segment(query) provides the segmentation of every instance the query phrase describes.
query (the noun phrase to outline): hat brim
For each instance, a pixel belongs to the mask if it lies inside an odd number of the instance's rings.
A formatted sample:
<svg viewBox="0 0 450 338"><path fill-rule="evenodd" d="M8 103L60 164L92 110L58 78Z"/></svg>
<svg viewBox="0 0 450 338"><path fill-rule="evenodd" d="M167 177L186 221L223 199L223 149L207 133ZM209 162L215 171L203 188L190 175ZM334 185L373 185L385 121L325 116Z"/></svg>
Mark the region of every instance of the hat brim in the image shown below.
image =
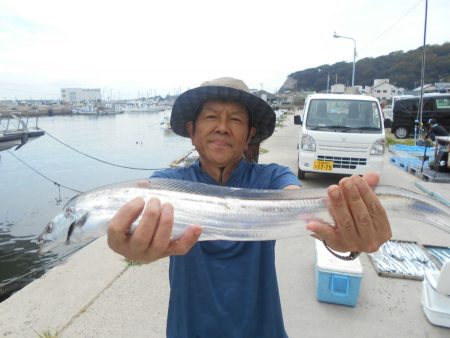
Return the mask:
<svg viewBox="0 0 450 338"><path fill-rule="evenodd" d="M222 99L231 100L243 103L251 111L253 125L256 129L256 133L252 140L263 141L272 135L275 128L276 117L275 113L268 103L257 96L238 89L222 86L206 86L199 87L186 91L177 98L173 106L170 121L171 128L177 134L184 137L189 137L186 128L186 123L195 119L198 112L203 103L208 100L218 100Z"/></svg>

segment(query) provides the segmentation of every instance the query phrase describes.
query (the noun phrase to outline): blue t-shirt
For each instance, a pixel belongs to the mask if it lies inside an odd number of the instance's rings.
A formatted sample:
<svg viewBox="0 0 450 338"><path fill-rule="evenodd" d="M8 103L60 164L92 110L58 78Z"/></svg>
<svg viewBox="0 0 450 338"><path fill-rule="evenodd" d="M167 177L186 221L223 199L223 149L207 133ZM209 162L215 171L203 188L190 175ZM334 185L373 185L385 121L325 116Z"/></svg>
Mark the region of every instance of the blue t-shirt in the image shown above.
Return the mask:
<svg viewBox="0 0 450 338"><path fill-rule="evenodd" d="M234 241L200 241L185 256L170 256L169 278L171 287L166 333L169 338L222 338L268 337L273 338L287 337L283 321L275 267L275 241L244 242ZM242 160L238 166L232 173L226 185L232 187L267 189L281 189L289 185L299 185L298 179L288 168L275 164L266 165L251 163ZM179 179L218 185L206 172L203 172L198 161L191 166L171 169L155 172L152 177Z"/></svg>

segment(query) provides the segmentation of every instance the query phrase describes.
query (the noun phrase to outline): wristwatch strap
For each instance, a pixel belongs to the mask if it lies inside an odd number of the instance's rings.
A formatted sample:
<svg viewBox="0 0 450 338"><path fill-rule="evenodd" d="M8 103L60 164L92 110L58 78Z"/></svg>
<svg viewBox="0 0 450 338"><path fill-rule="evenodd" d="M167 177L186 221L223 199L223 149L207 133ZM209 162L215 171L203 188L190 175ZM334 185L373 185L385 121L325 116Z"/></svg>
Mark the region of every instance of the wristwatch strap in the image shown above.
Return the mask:
<svg viewBox="0 0 450 338"><path fill-rule="evenodd" d="M340 255L335 252L328 247L325 240L323 240L323 243L326 249L334 256L342 260L350 261L355 259L362 253L360 252L350 252L350 254L348 256Z"/></svg>

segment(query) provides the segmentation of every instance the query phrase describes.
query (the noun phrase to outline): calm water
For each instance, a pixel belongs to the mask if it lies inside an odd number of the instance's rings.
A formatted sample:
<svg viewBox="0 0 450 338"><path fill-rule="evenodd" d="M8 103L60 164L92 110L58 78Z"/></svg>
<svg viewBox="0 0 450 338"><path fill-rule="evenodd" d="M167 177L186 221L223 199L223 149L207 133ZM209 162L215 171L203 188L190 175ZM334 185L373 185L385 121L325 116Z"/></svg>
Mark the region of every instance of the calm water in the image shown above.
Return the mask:
<svg viewBox="0 0 450 338"><path fill-rule="evenodd" d="M0 297L10 289L19 287L39 276L50 267L59 263L63 257L70 253L68 247L42 256L37 255L36 238L50 219L57 214L66 201L77 193L63 188L59 191L56 185L43 178L19 161L6 151L2 151L0 165ZM190 140L177 136L171 131L162 130L160 124L165 112L154 113L133 113L99 117L89 116L68 116L44 117L39 119L39 126L53 136L80 151L100 159L125 166L145 168L166 168L172 160L180 157L192 148ZM46 135L31 142L13 153L29 165L53 181L76 190L83 191L107 184L133 179L148 177L152 171L134 170L119 168L93 160L72 150Z"/></svg>

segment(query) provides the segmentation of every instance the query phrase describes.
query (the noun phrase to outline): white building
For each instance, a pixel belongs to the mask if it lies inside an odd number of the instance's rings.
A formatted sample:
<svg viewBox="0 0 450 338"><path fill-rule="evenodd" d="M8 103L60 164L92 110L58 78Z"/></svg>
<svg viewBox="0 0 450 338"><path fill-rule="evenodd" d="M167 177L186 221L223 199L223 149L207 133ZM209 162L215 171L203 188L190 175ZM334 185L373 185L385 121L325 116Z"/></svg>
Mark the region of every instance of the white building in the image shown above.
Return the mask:
<svg viewBox="0 0 450 338"><path fill-rule="evenodd" d="M381 101L382 100L392 100L392 97L396 96L401 95L403 91L399 88L389 83L389 79L375 79L374 81L374 85L372 88L372 95Z"/></svg>
<svg viewBox="0 0 450 338"><path fill-rule="evenodd" d="M85 101L96 101L101 100L101 89L93 89L73 88L61 88L61 100L65 102L69 102L74 103Z"/></svg>
<svg viewBox="0 0 450 338"><path fill-rule="evenodd" d="M331 93L342 94L345 92L345 85L343 84L333 84L335 85L331 85L330 90Z"/></svg>

